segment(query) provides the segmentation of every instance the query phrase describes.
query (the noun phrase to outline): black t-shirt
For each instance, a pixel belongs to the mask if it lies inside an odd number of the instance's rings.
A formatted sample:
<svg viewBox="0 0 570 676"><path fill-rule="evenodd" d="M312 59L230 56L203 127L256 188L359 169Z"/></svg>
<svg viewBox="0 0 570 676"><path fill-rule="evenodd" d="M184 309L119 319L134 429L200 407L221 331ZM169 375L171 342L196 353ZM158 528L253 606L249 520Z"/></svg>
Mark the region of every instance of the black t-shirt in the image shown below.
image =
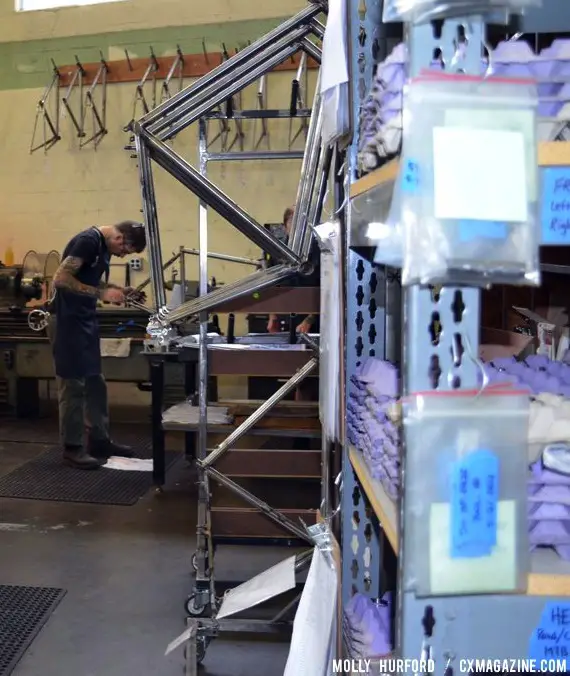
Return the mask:
<svg viewBox="0 0 570 676"><path fill-rule="evenodd" d="M93 227L79 233L73 237L64 249L62 260L71 257L81 259L83 264L75 276L81 283L95 287L99 286L104 275L108 278L110 256L102 233L97 228ZM88 319L96 317L97 299L93 296L75 293L64 289L58 289L54 299L54 308L59 321L68 317L76 319Z"/></svg>

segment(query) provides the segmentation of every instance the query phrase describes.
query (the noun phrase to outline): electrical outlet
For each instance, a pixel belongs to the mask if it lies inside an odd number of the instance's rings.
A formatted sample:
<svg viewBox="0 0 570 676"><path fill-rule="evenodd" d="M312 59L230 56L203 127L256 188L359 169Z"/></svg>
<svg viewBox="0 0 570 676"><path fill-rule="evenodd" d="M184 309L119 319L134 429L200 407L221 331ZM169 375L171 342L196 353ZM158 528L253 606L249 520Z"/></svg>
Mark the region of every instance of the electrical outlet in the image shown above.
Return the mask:
<svg viewBox="0 0 570 676"><path fill-rule="evenodd" d="M136 257L131 259L130 260L129 262L131 270L135 271L139 271L142 270L143 264L142 258Z"/></svg>

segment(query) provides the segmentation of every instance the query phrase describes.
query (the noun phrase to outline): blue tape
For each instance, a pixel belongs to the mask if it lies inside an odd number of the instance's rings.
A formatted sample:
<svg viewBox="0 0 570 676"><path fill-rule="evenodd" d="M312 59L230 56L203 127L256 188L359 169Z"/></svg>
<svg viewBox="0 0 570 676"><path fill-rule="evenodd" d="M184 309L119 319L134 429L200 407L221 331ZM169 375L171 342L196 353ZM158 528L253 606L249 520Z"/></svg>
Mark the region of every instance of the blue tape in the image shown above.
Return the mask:
<svg viewBox="0 0 570 676"><path fill-rule="evenodd" d="M403 193L408 194L416 194L419 188L419 166L417 162L407 158L403 163L401 171L401 188Z"/></svg>
<svg viewBox="0 0 570 676"><path fill-rule="evenodd" d="M542 204L541 208L542 244L547 245L570 245L570 167L550 167L542 169Z"/></svg>
<svg viewBox="0 0 570 676"><path fill-rule="evenodd" d="M478 558L490 555L497 542L497 514L499 490L499 462L495 454L487 450L478 450L470 453L455 463L452 469L451 502L451 531L450 554L451 558Z"/></svg>
<svg viewBox="0 0 570 676"><path fill-rule="evenodd" d="M561 600L546 603L537 626L531 636L529 644L529 658L539 661L551 659L566 660L566 673L570 668L570 603Z"/></svg>

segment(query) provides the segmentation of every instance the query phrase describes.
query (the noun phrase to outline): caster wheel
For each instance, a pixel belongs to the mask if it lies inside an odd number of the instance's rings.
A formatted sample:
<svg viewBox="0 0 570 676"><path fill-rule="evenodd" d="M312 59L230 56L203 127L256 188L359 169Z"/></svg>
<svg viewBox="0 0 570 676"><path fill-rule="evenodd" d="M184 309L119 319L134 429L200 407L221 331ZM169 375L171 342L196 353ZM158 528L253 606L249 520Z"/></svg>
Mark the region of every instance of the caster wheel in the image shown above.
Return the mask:
<svg viewBox="0 0 570 676"><path fill-rule="evenodd" d="M156 487L155 490L155 494L158 495L162 495L164 491L165 490L161 487Z"/></svg>
<svg viewBox="0 0 570 676"><path fill-rule="evenodd" d="M185 601L185 610L188 615L194 617L200 617L204 615L207 609L207 605L197 604L196 595L192 595Z"/></svg>
<svg viewBox="0 0 570 676"><path fill-rule="evenodd" d="M206 637L198 637L196 647L196 660L198 665L201 665L206 656L206 654L209 642Z"/></svg>

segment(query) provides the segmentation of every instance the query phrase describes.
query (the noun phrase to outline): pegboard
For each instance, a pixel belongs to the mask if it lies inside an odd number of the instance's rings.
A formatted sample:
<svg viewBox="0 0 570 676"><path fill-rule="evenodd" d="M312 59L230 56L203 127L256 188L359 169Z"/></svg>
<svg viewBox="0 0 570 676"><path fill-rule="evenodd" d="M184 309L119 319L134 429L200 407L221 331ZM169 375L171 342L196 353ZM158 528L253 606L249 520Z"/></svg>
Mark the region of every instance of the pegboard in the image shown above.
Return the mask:
<svg viewBox="0 0 570 676"><path fill-rule="evenodd" d="M386 358L386 311L388 280L386 268L372 263L372 250L361 251L351 248L350 227L347 228L345 280L346 284L345 382L347 402L350 377L367 357ZM378 521L361 488L350 463L345 442L342 497L343 603L347 602L356 591L378 599L382 590L381 574L383 553L383 539ZM377 61L386 55L381 22L382 0L350 0L348 4L349 18L349 56L351 63L351 110L354 133L351 145L348 150L346 171L351 182L357 177L360 108L371 86ZM350 224L350 203L346 210L346 222Z"/></svg>
<svg viewBox="0 0 570 676"><path fill-rule="evenodd" d="M378 599L382 592L380 574L382 566L382 541L380 528L376 517L348 461L344 469L342 498L343 506L343 516L342 539L343 544L342 573L343 604L346 604L355 593L359 592Z"/></svg>

